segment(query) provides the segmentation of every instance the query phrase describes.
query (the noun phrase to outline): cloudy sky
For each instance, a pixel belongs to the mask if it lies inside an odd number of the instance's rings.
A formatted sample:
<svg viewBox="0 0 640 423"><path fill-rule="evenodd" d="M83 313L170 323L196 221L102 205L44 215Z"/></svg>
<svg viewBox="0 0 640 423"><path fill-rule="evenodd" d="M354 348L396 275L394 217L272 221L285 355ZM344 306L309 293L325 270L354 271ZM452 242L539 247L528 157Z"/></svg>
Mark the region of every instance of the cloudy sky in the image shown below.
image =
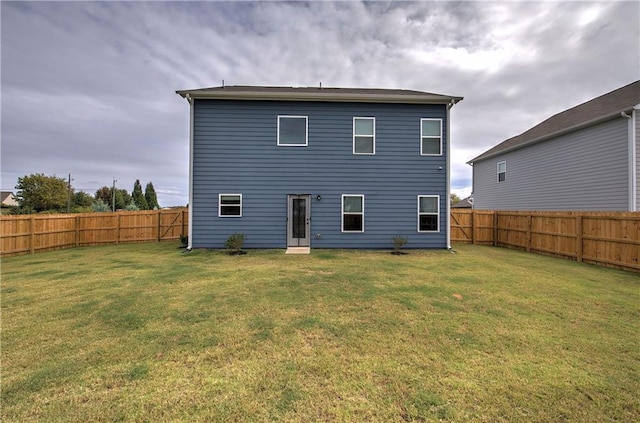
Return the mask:
<svg viewBox="0 0 640 423"><path fill-rule="evenodd" d="M1 190L14 190L18 177L38 172L65 178L71 172L75 189L92 193L117 179L117 186L131 191L136 178L144 185L152 180L162 207L188 203L188 104L174 90L226 85L322 86L412 89L465 97L452 111L452 191L464 197L471 192L471 168L464 163L492 146L527 129L555 113L640 79L640 2L355 2L104 2L1 2Z"/></svg>

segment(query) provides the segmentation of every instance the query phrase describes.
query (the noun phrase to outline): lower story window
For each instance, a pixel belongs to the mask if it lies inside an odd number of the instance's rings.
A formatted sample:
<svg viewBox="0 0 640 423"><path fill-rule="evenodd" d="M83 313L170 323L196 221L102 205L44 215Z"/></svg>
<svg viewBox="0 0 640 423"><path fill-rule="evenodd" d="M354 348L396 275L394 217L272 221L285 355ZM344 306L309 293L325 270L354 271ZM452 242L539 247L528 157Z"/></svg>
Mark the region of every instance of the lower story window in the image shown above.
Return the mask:
<svg viewBox="0 0 640 423"><path fill-rule="evenodd" d="M242 217L242 194L219 194L219 217Z"/></svg>
<svg viewBox="0 0 640 423"><path fill-rule="evenodd" d="M364 195L342 195L342 232L364 232Z"/></svg>
<svg viewBox="0 0 640 423"><path fill-rule="evenodd" d="M418 232L439 232L439 222L440 218L439 213L439 206L440 196L436 195L420 195L418 198Z"/></svg>

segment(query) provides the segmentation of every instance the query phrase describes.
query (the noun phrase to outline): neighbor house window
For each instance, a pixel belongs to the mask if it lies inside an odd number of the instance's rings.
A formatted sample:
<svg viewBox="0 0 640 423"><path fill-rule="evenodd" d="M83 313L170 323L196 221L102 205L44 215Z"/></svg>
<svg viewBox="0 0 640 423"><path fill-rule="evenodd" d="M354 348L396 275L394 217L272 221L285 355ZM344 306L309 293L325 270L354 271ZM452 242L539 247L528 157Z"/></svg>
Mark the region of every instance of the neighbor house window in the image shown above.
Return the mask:
<svg viewBox="0 0 640 423"><path fill-rule="evenodd" d="M440 196L436 195L422 195L418 197L418 232L439 232L439 206Z"/></svg>
<svg viewBox="0 0 640 423"><path fill-rule="evenodd" d="M502 182L506 181L506 161L502 161L497 164L497 182Z"/></svg>
<svg viewBox="0 0 640 423"><path fill-rule="evenodd" d="M277 135L277 146L308 146L308 120L307 116L278 116Z"/></svg>
<svg viewBox="0 0 640 423"><path fill-rule="evenodd" d="M242 217L242 194L219 194L219 217Z"/></svg>
<svg viewBox="0 0 640 423"><path fill-rule="evenodd" d="M421 155L442 155L442 119L420 119L421 129Z"/></svg>
<svg viewBox="0 0 640 423"><path fill-rule="evenodd" d="M342 232L364 232L364 195L342 195Z"/></svg>
<svg viewBox="0 0 640 423"><path fill-rule="evenodd" d="M353 154L375 154L375 118L371 117L353 117Z"/></svg>

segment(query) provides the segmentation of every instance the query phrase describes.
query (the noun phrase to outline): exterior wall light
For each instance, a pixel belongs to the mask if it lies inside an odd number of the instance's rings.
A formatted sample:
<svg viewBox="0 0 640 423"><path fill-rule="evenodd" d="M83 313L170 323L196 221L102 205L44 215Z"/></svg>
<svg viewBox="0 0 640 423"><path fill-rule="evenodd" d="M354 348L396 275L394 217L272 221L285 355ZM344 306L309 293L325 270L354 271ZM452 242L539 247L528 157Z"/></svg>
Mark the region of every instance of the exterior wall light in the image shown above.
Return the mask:
<svg viewBox="0 0 640 423"><path fill-rule="evenodd" d="M321 200L321 196L319 193L316 198L318 202L319 201Z"/></svg>

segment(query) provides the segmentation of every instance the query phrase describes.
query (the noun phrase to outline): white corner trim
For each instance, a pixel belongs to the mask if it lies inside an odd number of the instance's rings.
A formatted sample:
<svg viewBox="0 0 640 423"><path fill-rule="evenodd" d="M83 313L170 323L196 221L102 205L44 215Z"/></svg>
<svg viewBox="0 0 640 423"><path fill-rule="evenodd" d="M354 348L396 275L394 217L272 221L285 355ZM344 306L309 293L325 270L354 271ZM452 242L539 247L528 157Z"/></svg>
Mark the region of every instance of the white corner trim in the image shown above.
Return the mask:
<svg viewBox="0 0 640 423"><path fill-rule="evenodd" d="M637 171L638 167L637 158L637 142L636 123L638 119L638 115L639 105L634 107L631 117L628 122L628 139L629 167L629 211L633 212L638 211L637 203L637 185L638 175Z"/></svg>
<svg viewBox="0 0 640 423"><path fill-rule="evenodd" d="M187 249L192 251L193 233L193 192L194 156L194 99L189 96L187 98L190 105L189 141L189 192L188 197L189 201L188 208L188 244Z"/></svg>

